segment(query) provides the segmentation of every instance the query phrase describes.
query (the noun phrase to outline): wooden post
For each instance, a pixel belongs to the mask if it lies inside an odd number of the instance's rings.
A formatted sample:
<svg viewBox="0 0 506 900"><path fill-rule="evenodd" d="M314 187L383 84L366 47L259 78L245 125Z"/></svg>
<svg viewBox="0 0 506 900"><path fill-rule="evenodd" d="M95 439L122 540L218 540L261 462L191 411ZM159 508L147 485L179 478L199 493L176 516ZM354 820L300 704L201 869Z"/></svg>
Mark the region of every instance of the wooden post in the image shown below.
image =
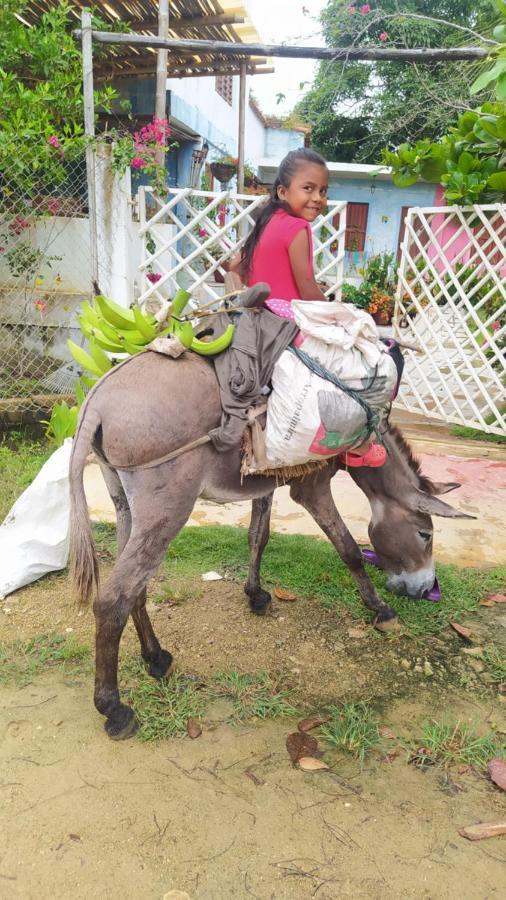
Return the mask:
<svg viewBox="0 0 506 900"><path fill-rule="evenodd" d="M166 93L167 89L166 85L167 77L168 50L160 47L157 52L156 88L155 109L155 116L160 119L166 118ZM159 0L158 25L158 37L167 39L168 35L169 21L169 0ZM157 164L163 166L165 161L165 154L163 149L157 150L156 159Z"/></svg>
<svg viewBox="0 0 506 900"><path fill-rule="evenodd" d="M85 134L89 139L86 145L86 161L89 223L90 231L91 274L92 282L98 283L98 254L97 227L95 149L92 142L95 126L93 79L92 19L90 9L83 9L81 18L82 26L82 55L83 77L84 119Z"/></svg>
<svg viewBox="0 0 506 900"><path fill-rule="evenodd" d="M238 193L244 193L245 133L245 118L246 96L246 74L247 64L245 60L240 63L239 88L239 110L238 133L238 162L237 185Z"/></svg>

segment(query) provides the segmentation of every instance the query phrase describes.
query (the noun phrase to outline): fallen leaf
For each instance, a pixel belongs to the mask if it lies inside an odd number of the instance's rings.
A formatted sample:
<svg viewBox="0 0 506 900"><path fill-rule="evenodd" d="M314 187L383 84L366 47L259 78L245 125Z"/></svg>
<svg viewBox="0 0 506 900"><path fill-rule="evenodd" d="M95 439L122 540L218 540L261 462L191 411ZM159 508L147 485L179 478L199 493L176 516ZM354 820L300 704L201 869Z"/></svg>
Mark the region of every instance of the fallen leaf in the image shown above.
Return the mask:
<svg viewBox="0 0 506 900"><path fill-rule="evenodd" d="M471 640L471 630L455 622L449 622L451 627L459 636L466 640Z"/></svg>
<svg viewBox="0 0 506 900"><path fill-rule="evenodd" d="M400 754L400 749L393 749L393 750L386 752L383 757L383 761L387 763L390 763L394 761Z"/></svg>
<svg viewBox="0 0 506 900"><path fill-rule="evenodd" d="M276 587L273 592L276 598L282 601L293 601L297 600L297 596L291 592L278 587Z"/></svg>
<svg viewBox="0 0 506 900"><path fill-rule="evenodd" d="M360 639L366 637L366 632L363 630L359 628L349 628L347 632L348 636L355 639Z"/></svg>
<svg viewBox="0 0 506 900"><path fill-rule="evenodd" d="M312 736L302 732L298 731L288 735L286 742L287 750L293 763L297 762L300 758L312 756L318 747L316 739Z"/></svg>
<svg viewBox="0 0 506 900"><path fill-rule="evenodd" d="M479 600L479 606L484 607L494 607L494 601L488 597L485 597Z"/></svg>
<svg viewBox="0 0 506 900"><path fill-rule="evenodd" d="M329 766L324 762L313 757L303 757L298 760L298 765L301 770L306 771L328 770Z"/></svg>
<svg viewBox="0 0 506 900"><path fill-rule="evenodd" d="M331 716L327 715L320 716L316 716L307 718L302 720L298 723L297 727L299 731L305 733L326 723L330 721Z"/></svg>
<svg viewBox="0 0 506 900"><path fill-rule="evenodd" d="M500 757L496 757L488 763L487 768L488 773L492 781L503 790L506 791L506 760Z"/></svg>
<svg viewBox="0 0 506 900"><path fill-rule="evenodd" d="M378 732L380 736L391 740L395 740L398 738L393 731L387 726L382 726L378 728Z"/></svg>
<svg viewBox="0 0 506 900"><path fill-rule="evenodd" d="M457 769L458 774L462 775L471 774L473 771L472 766L471 766L467 764L462 764L464 765L460 765Z"/></svg>
<svg viewBox="0 0 506 900"><path fill-rule="evenodd" d="M484 599L490 600L493 604L501 604L506 603L506 594L490 592L490 593L486 594Z"/></svg>
<svg viewBox="0 0 506 900"><path fill-rule="evenodd" d="M193 718L189 717L187 721L187 730L188 736L192 739L198 738L202 733L202 729L199 723Z"/></svg>
<svg viewBox="0 0 506 900"><path fill-rule="evenodd" d="M81 841L81 838L79 834L71 833L69 833L69 837L72 841L76 841L77 842Z"/></svg>
<svg viewBox="0 0 506 900"><path fill-rule="evenodd" d="M460 835L472 841L477 841L504 834L506 834L506 820L495 823L482 823L475 825L468 826L458 831Z"/></svg>

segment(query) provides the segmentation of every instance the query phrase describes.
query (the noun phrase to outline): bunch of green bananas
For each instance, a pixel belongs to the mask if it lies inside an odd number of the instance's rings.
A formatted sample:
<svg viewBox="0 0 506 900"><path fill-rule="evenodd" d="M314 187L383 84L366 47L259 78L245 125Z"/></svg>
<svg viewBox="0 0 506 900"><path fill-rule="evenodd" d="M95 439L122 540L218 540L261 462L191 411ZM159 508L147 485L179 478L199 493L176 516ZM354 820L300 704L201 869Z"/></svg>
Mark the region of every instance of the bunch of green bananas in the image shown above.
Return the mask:
<svg viewBox="0 0 506 900"><path fill-rule="evenodd" d="M179 319L190 298L190 293L179 289L171 303L170 314L166 327L160 331L157 321L153 315L143 313L140 307L125 308L102 295L97 295L92 303L86 302L82 305L81 314L78 318L81 331L88 340L89 352L84 349L71 340L67 341L70 352L80 367L97 377L101 376L112 367L113 362L108 354L135 354L141 351L157 337L172 335L178 337L185 348L190 349L202 355L214 355L227 348L231 343L235 326L229 325L223 334L213 341L207 342L199 340L195 335L191 321L181 322ZM85 379L86 384L90 384L90 379Z"/></svg>

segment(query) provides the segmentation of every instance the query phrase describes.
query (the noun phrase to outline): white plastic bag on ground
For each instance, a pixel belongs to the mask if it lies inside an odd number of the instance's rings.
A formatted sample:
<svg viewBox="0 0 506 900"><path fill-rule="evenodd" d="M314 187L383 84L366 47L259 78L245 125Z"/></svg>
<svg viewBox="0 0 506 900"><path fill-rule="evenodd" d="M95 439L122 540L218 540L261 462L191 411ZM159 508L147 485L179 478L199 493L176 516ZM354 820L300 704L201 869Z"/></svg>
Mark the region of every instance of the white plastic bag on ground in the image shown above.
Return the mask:
<svg viewBox="0 0 506 900"><path fill-rule="evenodd" d="M34 581L49 572L62 569L67 565L69 553L69 465L73 439L67 438L46 462L32 483L16 501L0 528L0 599L21 587Z"/></svg>
<svg viewBox="0 0 506 900"><path fill-rule="evenodd" d="M360 445L367 436L366 413L359 403L329 381L312 372L291 350L286 350L275 365L272 381L273 392L269 395L265 436L268 466L273 468L300 465L311 460L319 460ZM301 330L303 338L300 349L351 388L357 390L373 411L381 416L389 407L390 399L397 383L397 369L381 340L371 316L349 304L321 302L293 301L293 307L296 323Z"/></svg>

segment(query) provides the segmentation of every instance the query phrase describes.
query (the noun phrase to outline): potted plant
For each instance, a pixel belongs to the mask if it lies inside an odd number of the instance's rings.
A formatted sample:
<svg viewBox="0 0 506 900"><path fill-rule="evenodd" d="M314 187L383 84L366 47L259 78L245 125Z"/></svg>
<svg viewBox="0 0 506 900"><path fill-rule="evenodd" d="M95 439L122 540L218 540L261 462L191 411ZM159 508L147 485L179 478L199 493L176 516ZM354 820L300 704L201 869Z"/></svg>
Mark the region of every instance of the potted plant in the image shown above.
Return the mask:
<svg viewBox="0 0 506 900"><path fill-rule="evenodd" d="M252 167L247 163L245 163L244 168L244 186L247 188L255 187L258 183L256 175Z"/></svg>
<svg viewBox="0 0 506 900"><path fill-rule="evenodd" d="M222 156L215 160L209 165L213 176L219 180L221 184L227 184L233 177L236 174L238 161L237 158L227 154L223 154Z"/></svg>
<svg viewBox="0 0 506 900"><path fill-rule="evenodd" d="M376 324L381 325L390 325L394 309L394 301L392 297L377 287L373 287L371 294L371 298L366 311L371 314Z"/></svg>

